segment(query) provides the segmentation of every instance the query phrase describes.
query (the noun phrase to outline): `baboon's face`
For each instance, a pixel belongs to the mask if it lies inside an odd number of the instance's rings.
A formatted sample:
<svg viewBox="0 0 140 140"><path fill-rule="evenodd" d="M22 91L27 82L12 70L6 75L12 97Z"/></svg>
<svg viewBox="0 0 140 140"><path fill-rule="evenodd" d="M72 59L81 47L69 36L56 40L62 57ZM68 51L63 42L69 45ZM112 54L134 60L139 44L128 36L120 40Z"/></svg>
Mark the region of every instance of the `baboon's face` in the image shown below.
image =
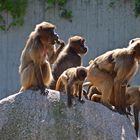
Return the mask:
<svg viewBox="0 0 140 140"><path fill-rule="evenodd" d="M80 81L84 81L87 76L87 71L84 69L81 68L77 69L77 76Z"/></svg>
<svg viewBox="0 0 140 140"><path fill-rule="evenodd" d="M70 44L72 47L77 53L82 55L83 54L87 53L88 49L86 45L85 44L85 39L83 38L79 39L78 39L70 42Z"/></svg>
<svg viewBox="0 0 140 140"><path fill-rule="evenodd" d="M42 38L44 38L44 40L46 40L49 44L53 45L58 42L59 37L58 34L53 30L55 29L44 29L41 34Z"/></svg>

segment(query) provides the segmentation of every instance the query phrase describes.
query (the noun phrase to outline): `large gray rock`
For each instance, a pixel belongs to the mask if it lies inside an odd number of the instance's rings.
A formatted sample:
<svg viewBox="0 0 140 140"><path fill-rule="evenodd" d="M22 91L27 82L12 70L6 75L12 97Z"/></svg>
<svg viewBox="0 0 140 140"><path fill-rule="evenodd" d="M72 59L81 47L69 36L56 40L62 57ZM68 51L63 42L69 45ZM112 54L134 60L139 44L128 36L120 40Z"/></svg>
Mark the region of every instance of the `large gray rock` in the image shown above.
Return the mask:
<svg viewBox="0 0 140 140"><path fill-rule="evenodd" d="M68 108L66 103L67 99L66 95L61 94L58 92L50 90L49 96L43 96L36 92L28 91L24 93L18 93L1 100L0 101L0 140L136 140L135 132L131 123L130 119L123 115L113 112L104 106L100 104L87 101L83 104L79 103L77 99L73 99L73 104L72 108Z"/></svg>

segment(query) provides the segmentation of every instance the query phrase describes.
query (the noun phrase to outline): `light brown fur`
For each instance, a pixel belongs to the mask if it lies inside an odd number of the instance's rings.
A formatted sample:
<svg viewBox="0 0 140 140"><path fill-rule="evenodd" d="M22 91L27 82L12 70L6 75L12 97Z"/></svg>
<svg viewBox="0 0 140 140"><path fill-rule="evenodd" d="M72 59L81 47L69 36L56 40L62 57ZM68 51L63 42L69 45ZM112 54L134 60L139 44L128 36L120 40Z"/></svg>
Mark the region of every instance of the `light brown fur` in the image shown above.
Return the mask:
<svg viewBox="0 0 140 140"><path fill-rule="evenodd" d="M76 96L79 97L79 101L82 101L81 95L82 93L82 86L85 79L87 75L87 72L86 67L85 69L82 65L81 67L76 67L70 68L64 71L60 76L57 81L56 86L56 90L60 91L61 87L64 86L64 90L67 92L68 100L68 105L69 107L73 104L72 103L71 97L74 96L72 97Z"/></svg>
<svg viewBox="0 0 140 140"><path fill-rule="evenodd" d="M110 105L114 105L119 111L121 111L125 112L125 86L126 88L128 82L136 73L138 69L138 62L140 58L140 41L137 41L133 43L127 48L115 49L116 50L109 51L91 61L90 60L90 64L88 68L87 80L91 82L94 86L98 88L98 89L102 94L101 98L101 102L107 105L112 104Z"/></svg>
<svg viewBox="0 0 140 140"><path fill-rule="evenodd" d="M22 52L20 61L21 63L19 67L19 71L21 84L22 87L21 87L20 91L24 91L28 89L41 89L41 93L45 93L45 87L48 87L52 81L53 79L52 73L51 70L50 63L53 63L57 57L60 50L57 52L54 47L55 43L59 44L63 45L61 47L61 50L64 45L62 44L64 43L60 41L57 34L54 32L55 26L52 24L47 22L43 22L39 24L38 24L33 32L31 32L31 33L24 48Z"/></svg>
<svg viewBox="0 0 140 140"><path fill-rule="evenodd" d="M101 97L102 93L100 92L99 91L95 86L89 85L88 89L87 90L86 92L84 89L84 95L86 99L97 102L101 102ZM85 86L85 82L83 85Z"/></svg>

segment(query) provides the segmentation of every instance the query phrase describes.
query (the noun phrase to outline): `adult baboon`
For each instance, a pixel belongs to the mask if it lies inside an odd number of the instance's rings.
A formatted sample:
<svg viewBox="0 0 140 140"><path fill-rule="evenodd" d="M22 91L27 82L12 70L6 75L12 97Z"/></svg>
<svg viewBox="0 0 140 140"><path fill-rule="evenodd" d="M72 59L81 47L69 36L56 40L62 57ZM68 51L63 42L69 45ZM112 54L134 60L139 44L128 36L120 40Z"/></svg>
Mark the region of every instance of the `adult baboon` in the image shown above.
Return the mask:
<svg viewBox="0 0 140 140"><path fill-rule="evenodd" d="M88 71L87 78L93 85L97 87L100 92L102 93L101 100L104 104L110 104L115 106L118 111L125 112L125 86L126 88L128 82L136 73L138 69L138 63L140 59L140 40L138 40L133 43L126 48L114 49L116 50L109 51L99 56L93 60L90 61L89 69Z"/></svg>
<svg viewBox="0 0 140 140"><path fill-rule="evenodd" d="M39 24L38 24L33 32L31 32L31 33L24 48L22 52L20 61L21 63L19 67L20 79L21 83L21 87L20 91L23 91L30 88L33 89L40 89L42 94L45 94L47 90L45 92L45 88L49 86L53 79L53 78L50 66L50 59L52 59L51 64L57 58L58 54L62 48L63 47L63 42L61 42L57 34L54 30L55 29L55 25L52 24L47 22L43 22ZM54 45L55 43L62 44L62 46L56 51L54 47Z"/></svg>

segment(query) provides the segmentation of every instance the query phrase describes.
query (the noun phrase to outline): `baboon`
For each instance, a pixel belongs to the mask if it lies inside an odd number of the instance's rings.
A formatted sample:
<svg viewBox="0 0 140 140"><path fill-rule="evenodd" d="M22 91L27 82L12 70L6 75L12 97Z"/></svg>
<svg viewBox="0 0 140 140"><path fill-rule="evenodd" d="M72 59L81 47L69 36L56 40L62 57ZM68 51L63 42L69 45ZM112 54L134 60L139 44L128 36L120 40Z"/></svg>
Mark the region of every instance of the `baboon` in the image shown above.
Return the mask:
<svg viewBox="0 0 140 140"><path fill-rule="evenodd" d="M86 90L88 91L83 90L83 93L86 99L97 102L101 102L101 96L102 94L95 86L89 85L88 89ZM84 84L84 86L85 86L85 85Z"/></svg>
<svg viewBox="0 0 140 140"><path fill-rule="evenodd" d="M129 86L131 87L127 87L126 90L126 97L125 95L126 101L126 107L130 107L128 106L133 105L134 119L134 127L136 132L136 136L138 137L139 123L139 118L140 104L140 86Z"/></svg>
<svg viewBox="0 0 140 140"><path fill-rule="evenodd" d="M54 80L50 87L51 89L55 89L56 82L59 77L62 73L64 71L69 68L74 67L81 66L82 64L82 55L86 54L87 50L88 50L86 45L85 44L85 39L83 37L79 36L72 36L74 37L70 37L70 38L67 45L65 47L60 54L55 62L54 66L52 70L53 75L54 79Z"/></svg>
<svg viewBox="0 0 140 140"><path fill-rule="evenodd" d="M79 98L77 99L81 102L83 102L82 97L81 99L82 90L82 86L85 79L87 75L87 71L85 67L81 66L79 67L73 67L66 70L61 74L57 81L56 86L56 90L60 91L61 87L64 86L64 88L67 94L68 98L68 99L67 103L69 107L72 105L72 100L71 98L75 96Z"/></svg>
<svg viewBox="0 0 140 140"><path fill-rule="evenodd" d="M109 104L114 105L117 110L121 112L126 112L125 101L125 88L123 87L126 87L128 82L136 73L138 69L138 63L140 59L140 40L138 40L133 43L126 48L114 49L116 50L109 51L101 55L94 59L95 60L90 61L90 65L88 67L87 80L91 82L94 86L98 88L98 90L102 93L101 100L104 104Z"/></svg>
<svg viewBox="0 0 140 140"><path fill-rule="evenodd" d="M87 75L87 81L89 81L92 83L90 84L89 85L89 89L88 87L87 93L90 93L86 95L85 91L84 94L84 95L86 98L96 102L99 102L106 106L110 109L115 111L113 106L115 106L113 96L114 95L113 88L113 78L108 72L100 70L97 66L91 64L88 70ZM85 83L82 85L85 86Z"/></svg>
<svg viewBox="0 0 140 140"><path fill-rule="evenodd" d="M48 22L43 22L39 24L38 24L33 32L30 34L26 44L22 52L20 60L19 73L20 75L21 87L20 91L23 91L27 89L40 89L42 94L46 94L47 92L47 90L45 90L45 87L48 87L53 79L52 72L51 73L50 63L53 63L57 57L59 53L62 49L64 45L62 41L59 38L58 34L54 31L55 27L56 26ZM61 45L56 51L54 46L56 43Z"/></svg>

